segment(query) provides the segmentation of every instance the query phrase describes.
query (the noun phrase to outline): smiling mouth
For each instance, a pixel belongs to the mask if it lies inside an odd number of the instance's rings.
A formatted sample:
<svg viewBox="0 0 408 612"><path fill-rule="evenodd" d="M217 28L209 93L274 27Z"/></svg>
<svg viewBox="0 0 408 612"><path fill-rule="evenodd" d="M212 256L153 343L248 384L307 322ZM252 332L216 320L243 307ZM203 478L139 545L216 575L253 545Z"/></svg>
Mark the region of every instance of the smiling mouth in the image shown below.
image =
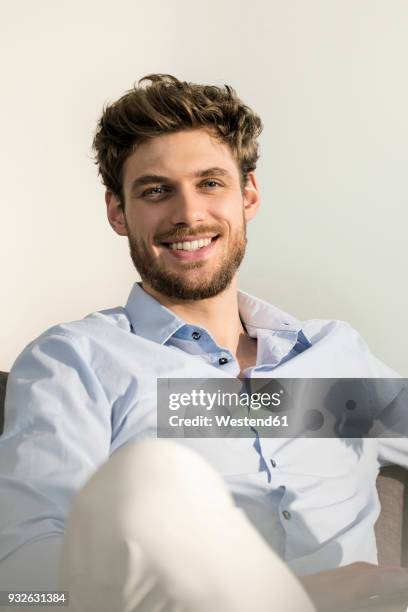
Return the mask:
<svg viewBox="0 0 408 612"><path fill-rule="evenodd" d="M193 251L197 251L208 246L219 238L219 235L217 235L212 237L199 239L188 240L176 242L164 242L160 244L173 251L187 251L189 252Z"/></svg>

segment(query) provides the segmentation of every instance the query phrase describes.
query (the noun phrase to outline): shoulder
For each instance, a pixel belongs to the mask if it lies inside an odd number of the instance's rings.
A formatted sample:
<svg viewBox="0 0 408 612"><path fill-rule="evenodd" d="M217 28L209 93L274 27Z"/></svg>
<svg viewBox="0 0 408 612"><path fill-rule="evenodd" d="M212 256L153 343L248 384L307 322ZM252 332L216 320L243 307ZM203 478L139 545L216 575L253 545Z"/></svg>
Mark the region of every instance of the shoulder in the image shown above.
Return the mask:
<svg viewBox="0 0 408 612"><path fill-rule="evenodd" d="M131 325L126 311L123 306L91 313L82 319L58 324L47 329L37 337L30 341L20 354L14 364L13 368L20 362L32 356L39 356L39 353L50 356L56 353L60 355L64 353L84 353L97 342L102 342L121 333L130 333Z"/></svg>
<svg viewBox="0 0 408 612"><path fill-rule="evenodd" d="M398 378L399 374L390 368L374 355L369 345L359 332L348 322L341 320L310 319L302 322L302 330L315 352L327 358L328 362L340 366L341 376L387 378Z"/></svg>
<svg viewBox="0 0 408 612"><path fill-rule="evenodd" d="M364 342L362 338L355 328L353 328L347 321L332 319L309 319L301 322L302 329L305 334L312 344L314 344L326 338L335 337L339 339L343 338L346 342L353 341L360 341Z"/></svg>
<svg viewBox="0 0 408 612"><path fill-rule="evenodd" d="M131 324L125 308L121 307L108 309L94 312L89 314L82 319L63 323L52 327L42 334L59 334L69 336L74 338L77 337L90 336L95 333L99 334L104 332L108 333L114 330L122 330L127 332L131 331Z"/></svg>

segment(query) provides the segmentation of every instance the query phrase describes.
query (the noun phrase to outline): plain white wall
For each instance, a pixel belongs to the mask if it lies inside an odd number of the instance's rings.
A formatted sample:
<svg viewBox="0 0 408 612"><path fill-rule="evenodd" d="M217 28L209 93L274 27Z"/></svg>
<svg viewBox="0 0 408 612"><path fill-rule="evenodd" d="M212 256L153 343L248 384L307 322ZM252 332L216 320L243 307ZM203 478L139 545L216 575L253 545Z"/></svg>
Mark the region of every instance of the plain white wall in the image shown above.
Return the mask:
<svg viewBox="0 0 408 612"><path fill-rule="evenodd" d="M0 167L2 171L0 245L1 269L0 330L0 369L8 370L22 348L46 328L58 322L80 318L92 311L123 303L136 276L129 258L126 239L119 239L106 223L102 189L90 153L93 132L104 102L117 98L143 75L153 72L169 72L184 80L233 86L244 100L261 114L264 124L258 173L263 199L262 209L249 228L249 249L240 276L240 286L303 318L341 318L355 326L379 357L407 377L406 349L408 345L406 268L408 100L406 69L408 53L408 4L406 0L275 0L227 1L158 0L154 2L90 0L14 0L0 5L1 130Z"/></svg>

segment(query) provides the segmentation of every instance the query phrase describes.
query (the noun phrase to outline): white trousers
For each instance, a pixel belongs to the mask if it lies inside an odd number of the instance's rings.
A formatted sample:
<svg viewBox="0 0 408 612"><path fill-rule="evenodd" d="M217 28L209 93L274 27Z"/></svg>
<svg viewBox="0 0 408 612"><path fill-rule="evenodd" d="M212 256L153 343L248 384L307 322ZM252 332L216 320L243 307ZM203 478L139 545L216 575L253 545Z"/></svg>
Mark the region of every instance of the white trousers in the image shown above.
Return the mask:
<svg viewBox="0 0 408 612"><path fill-rule="evenodd" d="M221 478L199 455L174 441L152 440L125 446L115 453L95 474L78 495L71 511L64 541L60 571L59 588L69 591L70 601L69 610L75 612L313 612L314 608L299 582L269 547L234 503Z"/></svg>

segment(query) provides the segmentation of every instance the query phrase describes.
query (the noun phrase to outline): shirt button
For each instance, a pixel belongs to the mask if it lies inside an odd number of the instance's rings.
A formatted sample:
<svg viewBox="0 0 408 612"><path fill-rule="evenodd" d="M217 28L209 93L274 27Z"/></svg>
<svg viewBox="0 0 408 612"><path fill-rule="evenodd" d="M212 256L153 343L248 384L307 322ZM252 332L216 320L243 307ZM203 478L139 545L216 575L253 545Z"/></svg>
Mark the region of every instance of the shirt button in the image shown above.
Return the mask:
<svg viewBox="0 0 408 612"><path fill-rule="evenodd" d="M196 340L200 339L201 335L200 332L196 331L195 330L192 334L192 338L195 340Z"/></svg>
<svg viewBox="0 0 408 612"><path fill-rule="evenodd" d="M282 513L284 518L287 520L290 520L291 518L291 513L289 511L285 510Z"/></svg>
<svg viewBox="0 0 408 612"><path fill-rule="evenodd" d="M273 459L271 459L270 462L273 468L275 468L277 465L276 461Z"/></svg>
<svg viewBox="0 0 408 612"><path fill-rule="evenodd" d="M219 364L222 365L226 364L228 361L228 359L224 357L221 357L219 360Z"/></svg>

